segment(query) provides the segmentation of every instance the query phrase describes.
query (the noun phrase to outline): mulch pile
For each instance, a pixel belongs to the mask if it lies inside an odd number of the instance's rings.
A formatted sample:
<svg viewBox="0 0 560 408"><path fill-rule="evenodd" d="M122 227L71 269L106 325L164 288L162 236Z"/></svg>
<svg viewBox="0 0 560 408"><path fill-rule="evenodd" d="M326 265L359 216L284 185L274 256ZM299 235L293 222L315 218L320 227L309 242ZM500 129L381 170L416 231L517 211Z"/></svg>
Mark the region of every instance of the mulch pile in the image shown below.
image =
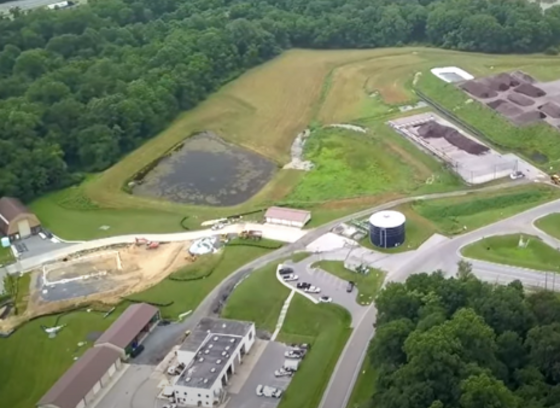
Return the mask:
<svg viewBox="0 0 560 408"><path fill-rule="evenodd" d="M498 75L482 79L481 82L486 85L491 89L495 91L499 91L502 92L507 90L513 87L519 86L521 82L507 73L500 73Z"/></svg>
<svg viewBox="0 0 560 408"><path fill-rule="evenodd" d="M498 93L486 85L480 83L475 80L471 80L462 84L461 87L463 89L474 96L478 98L485 99L494 97L498 95Z"/></svg>
<svg viewBox="0 0 560 408"><path fill-rule="evenodd" d="M546 95L546 92L540 88L528 83L523 83L514 89L514 92L520 93L526 95L530 97L541 97Z"/></svg>
<svg viewBox="0 0 560 408"><path fill-rule="evenodd" d="M512 104L507 101L502 99L498 99L487 104L489 107L506 116L511 117L518 115L523 111L518 107Z"/></svg>
<svg viewBox="0 0 560 408"><path fill-rule="evenodd" d="M521 71L515 71L511 73L512 77L518 80L522 83L528 83L533 84L538 81L531 76Z"/></svg>
<svg viewBox="0 0 560 408"><path fill-rule="evenodd" d="M512 93L507 96L507 99L512 102L520 106L528 106L532 105L536 102L535 101L528 97L518 93Z"/></svg>
<svg viewBox="0 0 560 408"><path fill-rule="evenodd" d="M547 115L554 118L560 118L560 106L552 102L547 102L539 107L539 109Z"/></svg>
<svg viewBox="0 0 560 408"><path fill-rule="evenodd" d="M427 139L432 138L443 138L455 147L473 155L480 155L489 151L489 148L478 143L471 139L466 137L453 128L442 125L434 121L430 121L417 127L417 131L420 136Z"/></svg>
<svg viewBox="0 0 560 408"><path fill-rule="evenodd" d="M524 125L544 119L547 115L542 112L538 111L530 111L521 114L512 119L516 124L520 125Z"/></svg>

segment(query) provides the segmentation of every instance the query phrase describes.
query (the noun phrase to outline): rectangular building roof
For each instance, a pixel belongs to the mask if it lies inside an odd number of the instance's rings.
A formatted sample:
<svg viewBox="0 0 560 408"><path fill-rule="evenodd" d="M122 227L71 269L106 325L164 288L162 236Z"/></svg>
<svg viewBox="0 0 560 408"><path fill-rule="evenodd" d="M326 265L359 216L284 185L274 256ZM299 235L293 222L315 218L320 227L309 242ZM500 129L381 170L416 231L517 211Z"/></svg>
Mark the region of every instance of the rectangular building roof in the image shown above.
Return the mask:
<svg viewBox="0 0 560 408"><path fill-rule="evenodd" d="M98 339L95 344L97 346L105 344L110 344L123 349L127 347L140 332L158 312L157 308L151 305L144 303L130 305L124 312Z"/></svg>
<svg viewBox="0 0 560 408"><path fill-rule="evenodd" d="M309 211L288 208L278 207L271 207L267 209L265 214L265 218L274 218L279 219L296 222L300 222L304 223L310 218L311 214Z"/></svg>
<svg viewBox="0 0 560 408"><path fill-rule="evenodd" d="M30 212L27 208L21 201L16 198L8 197L2 197L0 200L0 231L6 233L10 222L20 215L23 214L29 214Z"/></svg>
<svg viewBox="0 0 560 408"><path fill-rule="evenodd" d="M50 405L60 408L75 408L80 401L92 390L94 386L120 357L120 353L113 349L106 347L90 348L81 358L79 358L65 373L41 399L38 404L39 406Z"/></svg>
<svg viewBox="0 0 560 408"><path fill-rule="evenodd" d="M206 317L201 319L196 327L181 345L180 350L194 352L198 351L206 339L211 334L222 334L243 337L251 330L253 323L249 322L225 319L222 319Z"/></svg>

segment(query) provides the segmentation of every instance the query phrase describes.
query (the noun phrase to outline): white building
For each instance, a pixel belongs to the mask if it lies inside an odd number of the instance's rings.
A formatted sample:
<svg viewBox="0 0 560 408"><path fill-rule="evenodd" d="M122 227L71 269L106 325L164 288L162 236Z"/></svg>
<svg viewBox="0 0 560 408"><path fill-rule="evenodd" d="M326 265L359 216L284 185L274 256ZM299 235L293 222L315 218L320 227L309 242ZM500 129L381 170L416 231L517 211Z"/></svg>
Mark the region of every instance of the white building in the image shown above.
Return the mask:
<svg viewBox="0 0 560 408"><path fill-rule="evenodd" d="M267 209L264 217L267 223L283 225L293 227L302 228L311 218L311 212L303 210L280 207L271 207Z"/></svg>
<svg viewBox="0 0 560 408"><path fill-rule="evenodd" d="M255 341L255 327L253 323L232 320L208 318L203 318L177 351L177 360L186 366L173 385L175 400L178 405L199 406L210 407L221 404L226 399L226 387L234 373L242 362L244 357L250 350Z"/></svg>

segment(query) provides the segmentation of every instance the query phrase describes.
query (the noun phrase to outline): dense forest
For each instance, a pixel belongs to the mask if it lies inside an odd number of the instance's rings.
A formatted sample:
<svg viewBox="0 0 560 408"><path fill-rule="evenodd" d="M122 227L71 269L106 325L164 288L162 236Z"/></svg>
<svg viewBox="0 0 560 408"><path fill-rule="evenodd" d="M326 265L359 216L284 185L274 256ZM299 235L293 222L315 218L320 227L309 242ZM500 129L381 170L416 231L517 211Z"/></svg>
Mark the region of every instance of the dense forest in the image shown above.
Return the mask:
<svg viewBox="0 0 560 408"><path fill-rule="evenodd" d="M377 300L378 312L377 331L369 351L370 360L377 372L377 390L371 403L376 408L560 408L560 300L554 292L542 291L526 295L521 284L517 281L507 286L497 286L482 282L473 277L466 263L458 279L445 279L441 273L413 275L404 284L390 283Z"/></svg>
<svg viewBox="0 0 560 408"><path fill-rule="evenodd" d="M289 47L330 48L359 48L425 44L462 50L503 53L545 51L553 52L560 41L560 7L554 7L543 13L537 5L520 0L158 0L90 0L87 5L56 11L41 9L25 13L15 10L0 19L0 193L29 200L49 190L63 187L80 181L83 173L103 170L134 148L166 127L179 111L190 109L223 84L255 65L270 59Z"/></svg>

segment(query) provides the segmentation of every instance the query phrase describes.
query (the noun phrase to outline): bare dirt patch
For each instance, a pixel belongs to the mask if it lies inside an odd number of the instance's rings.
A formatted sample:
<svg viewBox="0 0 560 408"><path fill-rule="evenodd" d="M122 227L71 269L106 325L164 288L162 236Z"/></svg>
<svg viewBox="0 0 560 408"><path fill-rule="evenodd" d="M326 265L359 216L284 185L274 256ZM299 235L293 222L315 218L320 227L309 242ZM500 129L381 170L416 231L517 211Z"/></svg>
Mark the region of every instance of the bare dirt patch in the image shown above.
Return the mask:
<svg viewBox="0 0 560 408"><path fill-rule="evenodd" d="M510 116L512 117L518 115L523 111L518 107L512 104L507 101L500 99L498 99L487 104L489 107L506 116Z"/></svg>

